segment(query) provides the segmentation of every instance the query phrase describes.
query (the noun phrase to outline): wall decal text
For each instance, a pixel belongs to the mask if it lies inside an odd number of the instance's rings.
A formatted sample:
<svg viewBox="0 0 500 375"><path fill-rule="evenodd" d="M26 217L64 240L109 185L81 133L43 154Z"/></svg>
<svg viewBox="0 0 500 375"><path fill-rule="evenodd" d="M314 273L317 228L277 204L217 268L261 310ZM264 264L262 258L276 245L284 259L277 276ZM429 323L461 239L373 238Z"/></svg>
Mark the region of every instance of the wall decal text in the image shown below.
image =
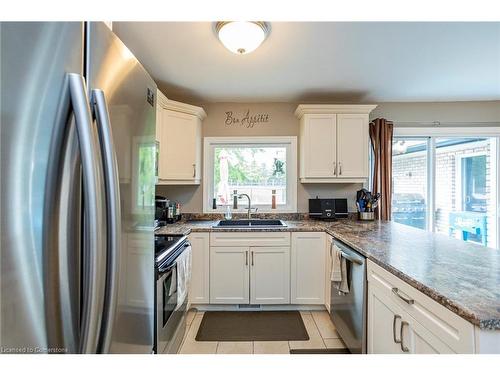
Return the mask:
<svg viewBox="0 0 500 375"><path fill-rule="evenodd" d="M232 111L226 111L225 114L226 115L225 122L225 126L242 126L248 128L252 128L259 124L268 123L270 120L270 115L266 113L262 113L252 114L249 109L241 117L237 117Z"/></svg>

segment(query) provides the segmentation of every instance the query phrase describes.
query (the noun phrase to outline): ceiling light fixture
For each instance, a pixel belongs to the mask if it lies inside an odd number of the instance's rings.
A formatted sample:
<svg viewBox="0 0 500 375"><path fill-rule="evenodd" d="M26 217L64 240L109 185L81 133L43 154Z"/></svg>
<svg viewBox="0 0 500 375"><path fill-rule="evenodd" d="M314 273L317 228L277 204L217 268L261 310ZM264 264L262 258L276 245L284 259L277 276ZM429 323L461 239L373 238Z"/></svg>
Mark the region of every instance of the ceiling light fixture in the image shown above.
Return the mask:
<svg viewBox="0 0 500 375"><path fill-rule="evenodd" d="M216 22L215 29L218 37L221 42L227 49L236 54L246 54L251 52L261 45L268 35L270 30L269 24L264 22L242 21L226 21L224 22Z"/></svg>

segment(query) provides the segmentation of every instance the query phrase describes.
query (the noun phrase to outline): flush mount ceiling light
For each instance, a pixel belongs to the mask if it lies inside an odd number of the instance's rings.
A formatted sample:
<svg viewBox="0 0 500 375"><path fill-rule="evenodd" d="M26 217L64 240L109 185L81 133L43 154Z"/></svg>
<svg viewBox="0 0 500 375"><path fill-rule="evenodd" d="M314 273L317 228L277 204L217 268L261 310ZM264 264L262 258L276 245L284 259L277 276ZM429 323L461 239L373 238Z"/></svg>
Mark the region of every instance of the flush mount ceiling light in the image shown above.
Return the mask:
<svg viewBox="0 0 500 375"><path fill-rule="evenodd" d="M269 33L269 25L264 22L240 21L231 21L229 22L217 22L215 26L216 32L219 39L224 46L232 52L236 54L246 54L255 50L265 39Z"/></svg>

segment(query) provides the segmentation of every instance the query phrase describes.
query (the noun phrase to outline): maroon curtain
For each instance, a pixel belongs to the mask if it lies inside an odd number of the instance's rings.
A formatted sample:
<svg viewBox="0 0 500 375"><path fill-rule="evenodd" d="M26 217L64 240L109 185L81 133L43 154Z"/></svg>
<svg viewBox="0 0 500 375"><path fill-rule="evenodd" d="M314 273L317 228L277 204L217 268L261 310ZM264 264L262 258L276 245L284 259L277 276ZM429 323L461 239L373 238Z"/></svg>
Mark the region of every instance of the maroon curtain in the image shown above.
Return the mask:
<svg viewBox="0 0 500 375"><path fill-rule="evenodd" d="M392 152L393 126L392 122L382 118L377 118L370 123L369 128L370 137L374 154L373 184L372 189L372 193L381 193L380 201L376 211L377 219L386 220L391 220L392 182Z"/></svg>

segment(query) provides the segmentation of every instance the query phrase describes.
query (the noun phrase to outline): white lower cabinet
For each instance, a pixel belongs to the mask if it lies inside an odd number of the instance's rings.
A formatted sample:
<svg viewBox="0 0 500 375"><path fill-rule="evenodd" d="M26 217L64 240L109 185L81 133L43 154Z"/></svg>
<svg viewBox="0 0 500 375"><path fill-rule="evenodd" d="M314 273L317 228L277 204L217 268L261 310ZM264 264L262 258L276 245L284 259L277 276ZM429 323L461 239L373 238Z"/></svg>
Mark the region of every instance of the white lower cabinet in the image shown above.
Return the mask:
<svg viewBox="0 0 500 375"><path fill-rule="evenodd" d="M210 247L210 303L215 304L249 304L249 247L217 247Z"/></svg>
<svg viewBox="0 0 500 375"><path fill-rule="evenodd" d="M250 304L290 304L290 247L250 247Z"/></svg>
<svg viewBox="0 0 500 375"><path fill-rule="evenodd" d="M378 354L397 354L402 353L400 341L401 334L397 327L400 327L402 322L402 311L396 304L386 298L385 295L377 291L377 287L370 285L368 292L368 319L367 323L368 331L368 342L367 344L369 353Z"/></svg>
<svg viewBox="0 0 500 375"><path fill-rule="evenodd" d="M293 232L291 239L291 304L312 304L325 305L325 285L326 281L325 274L326 253L325 236L325 232Z"/></svg>
<svg viewBox="0 0 500 375"><path fill-rule="evenodd" d="M450 348L421 325L410 315L402 309L375 286L370 286L368 296L368 352L375 354L433 354L454 353Z"/></svg>
<svg viewBox="0 0 500 375"><path fill-rule="evenodd" d="M192 247L192 268L190 285L189 296L190 303L197 304L207 304L210 302L209 297L209 276L210 272L209 267L210 262L209 261L210 254L209 243L209 233L192 233L188 236Z"/></svg>
<svg viewBox="0 0 500 375"><path fill-rule="evenodd" d="M290 304L290 233L267 232L265 233L210 233L210 296L209 300L211 304Z"/></svg>
<svg viewBox="0 0 500 375"><path fill-rule="evenodd" d="M388 354L405 353L423 354L428 353L475 353L474 326L465 320L431 299L394 275L369 260L367 264L368 293L367 334L369 353L384 353Z"/></svg>

